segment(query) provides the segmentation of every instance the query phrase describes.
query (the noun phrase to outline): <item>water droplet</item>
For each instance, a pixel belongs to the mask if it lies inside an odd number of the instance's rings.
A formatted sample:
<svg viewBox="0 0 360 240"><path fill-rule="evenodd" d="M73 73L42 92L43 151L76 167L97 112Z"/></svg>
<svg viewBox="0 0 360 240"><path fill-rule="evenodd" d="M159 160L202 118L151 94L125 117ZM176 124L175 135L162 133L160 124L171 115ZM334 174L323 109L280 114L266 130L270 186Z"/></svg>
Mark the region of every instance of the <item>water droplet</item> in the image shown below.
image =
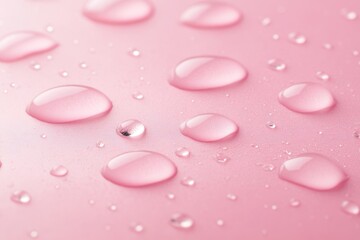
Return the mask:
<svg viewBox="0 0 360 240"><path fill-rule="evenodd" d="M113 183L121 186L128 187L140 187L149 185L165 181L175 176L177 172L177 169L173 162L166 157L158 153L147 151L139 151L135 152L128 152L120 155L114 158L108 162L106 166L102 170L102 174L104 178Z"/></svg>
<svg viewBox="0 0 360 240"><path fill-rule="evenodd" d="M106 115L112 108L112 103L104 94L97 90L86 86L72 85L67 85L65 86L61 86L50 89L41 93L33 99L31 103L27 108L27 113L31 116L41 121L51 123L68 123L88 119L92 119Z"/></svg>
<svg viewBox="0 0 360 240"><path fill-rule="evenodd" d="M151 3L147 0L88 0L84 7L83 12L85 16L94 21L95 21L107 24L126 24L139 22L147 19L154 13L154 9Z"/></svg>
<svg viewBox="0 0 360 240"><path fill-rule="evenodd" d="M247 72L245 68L239 63L235 60L223 57L218 57L204 56L202 57L195 57L187 59L181 62L177 65L173 71L172 76L169 80L170 84L180 89L193 91L196 90L201 90L218 88L223 87L243 81L247 77Z"/></svg>
<svg viewBox="0 0 360 240"><path fill-rule="evenodd" d="M51 175L57 177L63 177L67 175L68 173L67 167L66 169L64 166L60 165L57 166L53 167L50 172Z"/></svg>
<svg viewBox="0 0 360 240"><path fill-rule="evenodd" d="M181 22L188 26L198 28L215 28L232 26L240 22L242 15L240 11L233 6L224 3L214 2L200 2L194 4L189 7L182 13L181 18Z"/></svg>
<svg viewBox="0 0 360 240"><path fill-rule="evenodd" d="M284 71L286 69L286 65L282 60L278 59L271 59L268 61L268 65L271 70L277 71L281 72L279 71Z"/></svg>
<svg viewBox="0 0 360 240"><path fill-rule="evenodd" d="M168 192L167 197L169 200L174 200L175 198L175 194L171 193L169 193Z"/></svg>
<svg viewBox="0 0 360 240"><path fill-rule="evenodd" d="M278 208L278 206L276 205L272 205L271 208L272 210L276 211Z"/></svg>
<svg viewBox="0 0 360 240"><path fill-rule="evenodd" d="M187 148L183 147L181 147L177 149L176 148L175 155L181 158L186 158L190 157L190 152Z"/></svg>
<svg viewBox="0 0 360 240"><path fill-rule="evenodd" d="M37 63L35 63L31 65L31 68L36 71L42 70L41 69L41 65Z"/></svg>
<svg viewBox="0 0 360 240"><path fill-rule="evenodd" d="M321 71L320 71L316 72L316 74L317 78L323 81L327 81L330 80L330 76L326 73Z"/></svg>
<svg viewBox="0 0 360 240"><path fill-rule="evenodd" d="M290 110L301 113L309 113L322 112L331 109L335 104L335 100L331 92L320 84L312 83L299 83L293 85L282 91L279 95L279 102Z"/></svg>
<svg viewBox="0 0 360 240"><path fill-rule="evenodd" d="M137 233L140 233L144 231L144 229L143 225L136 223L135 223L131 225L130 228L131 230Z"/></svg>
<svg viewBox="0 0 360 240"><path fill-rule="evenodd" d="M317 190L327 190L334 189L342 183L348 179L344 171L336 165L328 158L319 154L313 153L307 153L299 156L295 158L285 161L282 165L279 172L279 177L287 181L312 189Z"/></svg>
<svg viewBox="0 0 360 240"><path fill-rule="evenodd" d="M216 222L216 224L220 227L224 226L224 220L220 219L219 218Z"/></svg>
<svg viewBox="0 0 360 240"><path fill-rule="evenodd" d="M261 21L262 26L269 26L271 22L271 19L267 17L265 19L264 17Z"/></svg>
<svg viewBox="0 0 360 240"><path fill-rule="evenodd" d="M306 43L307 40L305 36L300 33L294 32L292 32L288 34L288 38L290 42L298 45L302 45Z"/></svg>
<svg viewBox="0 0 360 240"><path fill-rule="evenodd" d="M34 239L38 238L39 234L36 230L34 230L30 232L29 235L30 237Z"/></svg>
<svg viewBox="0 0 360 240"><path fill-rule="evenodd" d="M99 141L96 143L96 147L99 148L104 148L105 147L105 143L103 141Z"/></svg>
<svg viewBox="0 0 360 240"><path fill-rule="evenodd" d="M293 198L291 199L290 199L289 203L291 207L299 207L301 204L302 203L298 200Z"/></svg>
<svg viewBox="0 0 360 240"><path fill-rule="evenodd" d="M190 177L185 177L181 180L181 184L188 187L192 187L195 186L196 183L194 179Z"/></svg>
<svg viewBox="0 0 360 240"><path fill-rule="evenodd" d="M62 71L59 73L61 77L66 78L70 75L69 74L67 71Z"/></svg>
<svg viewBox="0 0 360 240"><path fill-rule="evenodd" d="M275 168L276 167L272 164L261 164L262 167L264 171L273 171Z"/></svg>
<svg viewBox="0 0 360 240"><path fill-rule="evenodd" d="M44 35L40 33L28 31L21 31L17 32L11 33L5 36L0 39L0 61L7 62L16 61L33 55L42 53L54 49L59 45L55 41Z"/></svg>
<svg viewBox="0 0 360 240"><path fill-rule="evenodd" d="M344 200L343 202L342 200L341 206L343 211L348 214L353 215L359 215L360 211L360 209L359 205L354 202L346 200Z"/></svg>
<svg viewBox="0 0 360 240"><path fill-rule="evenodd" d="M170 220L170 224L175 228L180 229L189 229L193 227L195 223L193 219L189 216L185 214L177 213L175 214L173 214Z"/></svg>
<svg viewBox="0 0 360 240"><path fill-rule="evenodd" d="M238 198L237 195L230 193L226 195L227 199L231 200L232 201L238 200L236 199Z"/></svg>
<svg viewBox="0 0 360 240"><path fill-rule="evenodd" d="M87 63L83 62L82 61L79 65L80 68L85 69L88 67Z"/></svg>
<svg viewBox="0 0 360 240"><path fill-rule="evenodd" d="M137 139L143 137L145 133L145 127L140 121L132 119L131 119L121 123L117 128L116 131L118 135L123 137L133 139Z"/></svg>
<svg viewBox="0 0 360 240"><path fill-rule="evenodd" d="M136 49L131 49L133 50L130 50L129 54L134 57L139 57L141 54L140 50Z"/></svg>
<svg viewBox="0 0 360 240"><path fill-rule="evenodd" d="M341 9L343 10L341 11L343 16L348 20L356 20L358 16L356 12L345 9Z"/></svg>
<svg viewBox="0 0 360 240"><path fill-rule="evenodd" d="M197 141L204 142L211 142L218 141L231 138L237 134L238 130L238 126L233 121L229 119L224 116L217 114L201 114L189 119L181 124L180 129L182 134Z"/></svg>
<svg viewBox="0 0 360 240"><path fill-rule="evenodd" d="M281 37L277 34L273 34L272 36L273 40L279 40L280 38Z"/></svg>
<svg viewBox="0 0 360 240"><path fill-rule="evenodd" d="M54 31L54 27L50 25L46 26L45 30L49 33L52 33Z"/></svg>
<svg viewBox="0 0 360 240"><path fill-rule="evenodd" d="M136 91L138 92L134 92L132 95L133 98L137 100L143 100L144 99L144 95L140 92Z"/></svg>
<svg viewBox="0 0 360 240"><path fill-rule="evenodd" d="M329 50L333 49L333 45L329 43L324 43L323 46L324 49Z"/></svg>
<svg viewBox="0 0 360 240"><path fill-rule="evenodd" d="M47 135L46 134L42 134L39 136L43 139L46 139L47 137Z"/></svg>
<svg viewBox="0 0 360 240"><path fill-rule="evenodd" d="M355 130L353 134L354 137L358 139L360 139L360 130Z"/></svg>
<svg viewBox="0 0 360 240"><path fill-rule="evenodd" d="M223 153L217 153L215 156L215 160L219 163L224 164L228 162L230 159L231 161L231 158Z"/></svg>
<svg viewBox="0 0 360 240"><path fill-rule="evenodd" d="M269 121L266 123L266 127L267 127L271 129L275 129L277 127L275 123L271 121Z"/></svg>
<svg viewBox="0 0 360 240"><path fill-rule="evenodd" d="M31 197L29 193L25 191L18 191L14 192L11 196L11 200L16 203L25 205L30 203L31 201Z"/></svg>
<svg viewBox="0 0 360 240"><path fill-rule="evenodd" d="M117 211L117 205L113 204L109 206L109 210L113 212Z"/></svg>

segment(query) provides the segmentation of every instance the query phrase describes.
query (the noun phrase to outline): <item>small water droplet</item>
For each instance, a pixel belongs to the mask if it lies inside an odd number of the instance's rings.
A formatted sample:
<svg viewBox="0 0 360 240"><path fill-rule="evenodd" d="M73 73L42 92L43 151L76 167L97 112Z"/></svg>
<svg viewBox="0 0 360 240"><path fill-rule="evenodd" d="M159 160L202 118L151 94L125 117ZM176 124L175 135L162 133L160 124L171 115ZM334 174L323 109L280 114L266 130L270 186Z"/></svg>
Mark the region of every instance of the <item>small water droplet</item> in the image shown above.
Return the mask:
<svg viewBox="0 0 360 240"><path fill-rule="evenodd" d="M344 171L340 168L332 161L328 158L319 154L313 153L308 153L297 156L298 157L285 161L281 167L279 173L280 178L293 183L312 189L317 190L328 190L333 189L337 187L342 183L348 179Z"/></svg>
<svg viewBox="0 0 360 240"><path fill-rule="evenodd" d="M176 194L170 193L169 193L166 195L169 200L174 200L176 196L174 195Z"/></svg>
<svg viewBox="0 0 360 240"><path fill-rule="evenodd" d="M271 121L269 121L266 123L266 127L267 127L271 129L275 129L277 127L275 123Z"/></svg>
<svg viewBox="0 0 360 240"><path fill-rule="evenodd" d="M301 204L302 203L298 200L294 198L293 198L291 199L290 199L289 203L291 207L299 207Z"/></svg>
<svg viewBox="0 0 360 240"><path fill-rule="evenodd" d="M346 200L344 200L343 202L342 200L341 206L343 211L348 214L353 215L359 215L360 211L360 209L359 205L354 202Z"/></svg>
<svg viewBox="0 0 360 240"><path fill-rule="evenodd" d="M50 25L46 26L45 30L49 33L52 33L54 31L54 27Z"/></svg>
<svg viewBox="0 0 360 240"><path fill-rule="evenodd" d="M273 171L275 168L276 167L272 164L260 164L262 167L264 171Z"/></svg>
<svg viewBox="0 0 360 240"><path fill-rule="evenodd" d="M41 65L37 63L35 63L31 65L31 68L36 71L42 70L41 69Z"/></svg>
<svg viewBox="0 0 360 240"><path fill-rule="evenodd" d="M279 40L280 38L281 37L277 34L273 34L272 37L273 40Z"/></svg>
<svg viewBox="0 0 360 240"><path fill-rule="evenodd" d="M330 80L330 76L326 73L322 71L320 71L316 72L316 74L317 78L323 81L327 81Z"/></svg>
<svg viewBox="0 0 360 240"><path fill-rule="evenodd" d="M113 204L109 206L109 210L113 212L117 211L117 205Z"/></svg>
<svg viewBox="0 0 360 240"><path fill-rule="evenodd" d="M140 121L132 119L131 119L121 123L117 128L116 131L118 135L123 137L133 139L137 139L143 137L145 133L145 127Z"/></svg>
<svg viewBox="0 0 360 240"><path fill-rule="evenodd" d="M331 92L320 84L314 83L299 83L293 85L282 91L279 95L279 102L290 110L301 113L311 113L322 112L326 111L330 109L334 106L336 102Z"/></svg>
<svg viewBox="0 0 360 240"><path fill-rule="evenodd" d="M39 234L36 230L32 230L29 234L30 238L36 239L37 237L38 239Z"/></svg>
<svg viewBox="0 0 360 240"><path fill-rule="evenodd" d="M175 154L177 156L181 158L189 158L190 156L190 152L187 148L183 147L180 147L176 149Z"/></svg>
<svg viewBox="0 0 360 240"><path fill-rule="evenodd" d="M278 59L271 59L268 61L268 65L271 70L278 71L280 72L285 70L286 69L286 65L282 60Z"/></svg>
<svg viewBox="0 0 360 240"><path fill-rule="evenodd" d="M272 205L271 208L272 210L276 211L278 208L278 206L276 205Z"/></svg>
<svg viewBox="0 0 360 240"><path fill-rule="evenodd" d="M356 20L358 16L358 14L354 11L353 11L346 9L342 9L342 11L341 11L343 16L348 20Z"/></svg>
<svg viewBox="0 0 360 240"><path fill-rule="evenodd" d="M57 177L63 177L67 175L68 173L67 167L66 169L64 166L60 165L57 166L53 167L50 172L51 175Z"/></svg>
<svg viewBox="0 0 360 240"><path fill-rule="evenodd" d="M46 134L42 134L39 136L43 139L46 139L47 137L47 135Z"/></svg>
<svg viewBox="0 0 360 240"><path fill-rule="evenodd" d="M223 153L217 153L215 156L215 160L219 163L224 164L228 162L230 159L231 161L231 158Z"/></svg>
<svg viewBox="0 0 360 240"><path fill-rule="evenodd" d="M220 219L216 220L216 224L220 227L224 226L225 222L223 221L225 220Z"/></svg>
<svg viewBox="0 0 360 240"><path fill-rule="evenodd" d="M99 141L96 143L96 147L99 148L104 148L105 147L105 143L103 141Z"/></svg>
<svg viewBox="0 0 360 240"><path fill-rule="evenodd" d="M140 92L137 91L133 93L132 96L134 99L139 100L143 100L144 99L144 95Z"/></svg>
<svg viewBox="0 0 360 240"><path fill-rule="evenodd" d="M70 75L69 74L67 71L62 71L59 73L61 77L66 78Z"/></svg>
<svg viewBox="0 0 360 240"><path fill-rule="evenodd" d="M175 228L180 229L185 229L183 230L189 229L193 227L195 223L193 219L189 216L185 214L177 213L175 214L173 214L170 220L170 224Z"/></svg>
<svg viewBox="0 0 360 240"><path fill-rule="evenodd" d="M18 191L14 192L11 196L11 200L16 203L25 205L30 203L31 201L31 197L29 193L25 191Z"/></svg>
<svg viewBox="0 0 360 240"><path fill-rule="evenodd" d="M137 233L140 233L144 231L144 226L140 224L136 223L135 223L131 225L130 228L131 230Z"/></svg>
<svg viewBox="0 0 360 240"><path fill-rule="evenodd" d="M265 19L264 17L261 21L262 26L266 26L265 27L270 25L271 21L271 19L267 17Z"/></svg>
<svg viewBox="0 0 360 240"><path fill-rule="evenodd" d="M329 50L333 49L333 45L329 43L324 43L323 46L324 49Z"/></svg>
<svg viewBox="0 0 360 240"><path fill-rule="evenodd" d="M355 130L353 133L353 135L356 139L360 139L360 130Z"/></svg>
<svg viewBox="0 0 360 240"><path fill-rule="evenodd" d="M136 49L133 49L129 51L129 54L134 57L139 57L141 54L140 50Z"/></svg>
<svg viewBox="0 0 360 240"><path fill-rule="evenodd" d="M164 156L158 153L147 151L138 151L136 152L128 152L120 155L112 159L106 164L102 170L102 174L104 178L113 183L121 186L128 187L140 187L162 182L170 179L176 175L177 169L175 165L171 160Z"/></svg>
<svg viewBox="0 0 360 240"><path fill-rule="evenodd" d="M184 90L194 91L199 90L214 89L242 82L247 77L247 70L238 62L230 58L210 56L201 56L199 57L193 57L184 60L177 65L172 72L172 75L169 79L169 83L175 87Z"/></svg>
<svg viewBox="0 0 360 240"><path fill-rule="evenodd" d="M195 186L196 182L193 178L189 177L185 177L181 180L181 184L188 187L192 187Z"/></svg>
<svg viewBox="0 0 360 240"><path fill-rule="evenodd" d="M302 45L306 43L307 41L306 37L303 34L295 32L292 32L288 34L288 38L290 42L298 45Z"/></svg>
<svg viewBox="0 0 360 240"><path fill-rule="evenodd" d="M83 69L86 69L88 67L87 63L83 62L81 62L80 64L79 62L79 67Z"/></svg>
<svg viewBox="0 0 360 240"><path fill-rule="evenodd" d="M230 193L226 195L227 199L231 200L232 201L238 200L236 199L238 198L237 195Z"/></svg>

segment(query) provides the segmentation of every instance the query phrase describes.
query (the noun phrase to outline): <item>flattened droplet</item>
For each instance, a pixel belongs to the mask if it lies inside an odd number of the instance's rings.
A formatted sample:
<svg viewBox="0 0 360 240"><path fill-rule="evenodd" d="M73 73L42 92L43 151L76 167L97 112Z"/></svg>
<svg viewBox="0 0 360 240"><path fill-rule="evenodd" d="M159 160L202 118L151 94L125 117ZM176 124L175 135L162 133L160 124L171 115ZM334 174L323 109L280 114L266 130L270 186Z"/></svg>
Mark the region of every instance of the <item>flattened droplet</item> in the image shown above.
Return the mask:
<svg viewBox="0 0 360 240"><path fill-rule="evenodd" d="M194 4L189 7L182 13L181 18L181 22L186 25L191 27L200 28L216 28L227 27L232 26L240 22L242 15L240 11L233 6L224 3L216 2L201 2Z"/></svg>
<svg viewBox="0 0 360 240"><path fill-rule="evenodd" d="M187 90L202 90L218 88L241 82L245 79L247 75L247 71L241 64L234 60L229 58L221 57L205 56L200 57L195 57L187 59L179 63L175 68L169 81L170 84L180 89Z"/></svg>
<svg viewBox="0 0 360 240"><path fill-rule="evenodd" d="M17 32L11 33L4 36L0 39L0 62L10 62L20 60L27 57L49 51L57 47L59 45L54 40L43 34L37 32L27 31L21 31Z"/></svg>
<svg viewBox="0 0 360 240"><path fill-rule="evenodd" d="M295 158L285 161L281 167L279 173L279 177L287 181L309 188L315 190L327 190L334 189L342 183L348 179L344 171L336 165L328 158L322 155L314 153L307 153L299 156Z"/></svg>
<svg viewBox="0 0 360 240"><path fill-rule="evenodd" d="M99 22L107 24L126 24L138 22L148 19L152 15L154 11L153 5L147 0L89 0L85 5L83 11L84 15L90 19Z"/></svg>
<svg viewBox="0 0 360 240"><path fill-rule="evenodd" d="M160 154L155 152L145 151L138 151L134 152L128 152L120 155L114 158L108 162L106 166L102 170L102 174L104 178L113 183L121 186L128 187L141 187L165 181L175 176L177 172L177 169L174 163L166 157Z"/></svg>
<svg viewBox="0 0 360 240"><path fill-rule="evenodd" d="M27 113L31 116L41 121L51 123L67 123L100 117L107 114L112 108L112 103L103 93L93 88L85 86L75 85L65 85L46 90L35 97L27 108Z"/></svg>
<svg viewBox="0 0 360 240"><path fill-rule="evenodd" d="M204 142L211 142L218 141L230 138L237 134L238 130L239 130L237 124L231 120L219 114L207 113L209 114L204 114L198 115L186 121L181 124L180 129L182 134L197 141Z"/></svg>
<svg viewBox="0 0 360 240"><path fill-rule="evenodd" d="M326 88L320 84L314 83L300 83L293 85L282 91L279 95L279 102L290 110L301 113L313 113L326 111L332 108L336 103L336 101L331 92Z"/></svg>

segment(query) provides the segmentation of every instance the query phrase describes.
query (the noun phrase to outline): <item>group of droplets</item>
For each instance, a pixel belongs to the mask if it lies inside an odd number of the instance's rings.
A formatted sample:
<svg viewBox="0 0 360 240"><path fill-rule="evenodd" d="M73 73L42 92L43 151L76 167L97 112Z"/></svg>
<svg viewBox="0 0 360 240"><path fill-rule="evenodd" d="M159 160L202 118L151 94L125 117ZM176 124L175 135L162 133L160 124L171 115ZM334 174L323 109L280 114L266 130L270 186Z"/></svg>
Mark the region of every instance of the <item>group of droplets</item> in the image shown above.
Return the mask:
<svg viewBox="0 0 360 240"><path fill-rule="evenodd" d="M53 87L37 95L26 110L29 115L41 121L54 124L74 122L104 116L112 110L112 101L103 93L91 87L75 85ZM178 89L193 91L219 88L245 81L248 74L246 68L236 60L220 56L194 56L183 60L174 67L169 84ZM177 167L170 159L159 153L148 151L126 152L110 160L101 171L104 178L115 184L126 187L141 187L165 181L174 177L177 172ZM315 190L329 190L338 187L349 178L330 158L314 153L307 153L285 161L279 170L279 178ZM150 18L154 13L154 5L146 0L90 0L84 6L83 13L86 17L94 21L106 24L125 24L139 22ZM304 82L294 84L280 92L278 98L280 104L292 111L300 113L314 113L327 111L335 106L336 100L332 93L320 83ZM182 23L188 27L214 29L234 26L242 20L242 13L235 7L228 4L208 1L194 4L184 11L180 18ZM185 136L199 142L215 142L234 137L238 134L239 127L234 121L220 114L214 113L205 113L194 116L180 124L180 132ZM59 46L55 40L41 33L30 31L13 32L0 39L0 61L5 62L16 61L40 53L49 51ZM135 119L129 119L119 124L115 131L119 136L129 139L138 139L144 137L146 128L143 123ZM194 227L194 220L186 214L176 213L170 217L169 223L177 229L188 229ZM25 191L15 191L10 198L13 202L26 205L31 202L31 195ZM287 68L286 62L278 58L271 58L267 63L270 69L279 72L284 72ZM288 41L296 45L305 45L308 39L300 32L289 32ZM342 209L349 214L358 215L360 211L358 204L348 200L341 202ZM68 175L67 167L59 165L50 170L50 174L55 177L64 177ZM191 158L190 150L184 147L180 147L174 151L176 156L182 158ZM221 151L213 157L219 164L226 164L231 158ZM194 187L197 181L188 176L181 179L181 184L187 187ZM347 20L354 20L358 17L354 11L341 11ZM325 82L331 78L328 74L322 71L315 72L317 78ZM145 227L141 224L132 224L131 229L135 232L142 232ZM137 49L130 49L129 54L134 57L141 57L141 52ZM258 164L266 171L272 171L275 167L270 164ZM144 95L140 92L134 92L132 96L137 100L144 100ZM300 201L292 198L289 204L293 207L300 207ZM264 18L261 23L265 28L271 24L271 18ZM227 194L227 198L233 202L237 199L236 194ZM31 67L38 71L42 66L38 63L33 63ZM105 142L99 141L95 144L99 148L105 148ZM278 127L272 122L267 122L266 126L271 129ZM69 76L68 71L61 71L59 75L65 78ZM88 67L87 62L80 62L79 67L84 69ZM55 30L51 25L45 29L49 34ZM166 197L172 201L176 196L170 192ZM215 222L219 226L224 225L224 220L219 219ZM38 232L32 231L29 236L38 238ZM117 205L110 205L110 211L117 211ZM323 48L331 49L333 45L326 43ZM145 177L140 166L148 169ZM354 136L360 139L360 132L355 132ZM279 39L279 35L273 34L273 40ZM273 204L272 209L276 210L277 206ZM41 138L47 138L42 133Z"/></svg>

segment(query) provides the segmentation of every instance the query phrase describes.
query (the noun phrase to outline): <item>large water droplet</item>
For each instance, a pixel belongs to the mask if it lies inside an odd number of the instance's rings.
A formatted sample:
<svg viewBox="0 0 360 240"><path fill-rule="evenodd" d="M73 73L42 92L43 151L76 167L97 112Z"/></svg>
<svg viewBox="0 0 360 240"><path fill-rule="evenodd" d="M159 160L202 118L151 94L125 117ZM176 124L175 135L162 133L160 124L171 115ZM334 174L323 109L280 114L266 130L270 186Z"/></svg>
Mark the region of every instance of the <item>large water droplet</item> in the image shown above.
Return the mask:
<svg viewBox="0 0 360 240"><path fill-rule="evenodd" d="M158 153L147 151L139 151L135 152L128 152L120 155L114 158L108 162L106 166L102 170L102 175L108 180L118 185L128 187L140 187L162 182L171 178L176 175L177 169L173 162L166 157Z"/></svg>
<svg viewBox="0 0 360 240"><path fill-rule="evenodd" d="M27 113L38 120L50 123L66 123L99 117L107 114L112 109L112 103L103 93L93 88L84 86L72 85L68 85L66 86L61 86L44 91L33 99L27 109Z"/></svg>
<svg viewBox="0 0 360 240"><path fill-rule="evenodd" d="M54 167L50 170L50 174L53 176L58 177L63 177L67 175L68 173L68 172L67 168L63 167L65 166L59 165Z"/></svg>
<svg viewBox="0 0 360 240"><path fill-rule="evenodd" d="M31 201L31 197L29 193L25 191L18 191L14 192L11 196L11 200L16 203L20 204L24 204L25 205L30 203Z"/></svg>
<svg viewBox="0 0 360 240"><path fill-rule="evenodd" d="M221 57L204 56L202 57L195 57L187 59L179 63L175 68L169 81L170 84L178 88L185 90L199 90L212 89L226 86L243 81L247 75L247 71L241 64L234 60L229 58Z"/></svg>
<svg viewBox="0 0 360 240"><path fill-rule="evenodd" d="M313 153L307 153L299 156L295 158L285 161L282 165L279 172L279 177L287 181L312 189L317 190L328 190L333 189L340 185L340 184L348 179L344 171L336 165L328 158L319 154Z"/></svg>
<svg viewBox="0 0 360 240"><path fill-rule="evenodd" d="M301 113L309 113L322 112L328 110L334 106L336 102L331 92L320 84L314 83L299 83L294 85L293 85L282 91L279 95L279 102L290 110Z"/></svg>
<svg viewBox="0 0 360 240"><path fill-rule="evenodd" d="M48 37L40 33L28 31L22 31L18 32L11 33L5 36L0 39L0 61L5 62L9 62L19 60L30 56L48 51L57 47L59 45L55 41Z"/></svg>
<svg viewBox="0 0 360 240"><path fill-rule="evenodd" d="M194 220L189 216L185 214L177 213L175 214L173 214L170 220L170 224L175 228L179 229L183 229L184 230L192 228L194 225Z"/></svg>
<svg viewBox="0 0 360 240"><path fill-rule="evenodd" d="M140 121L132 119L126 121L121 123L117 128L116 131L118 135L126 138L135 139L141 138L145 133L145 127Z"/></svg>
<svg viewBox="0 0 360 240"><path fill-rule="evenodd" d="M346 200L344 200L341 204L342 210L348 214L353 215L359 215L360 211L360 209L359 205L354 202Z"/></svg>
<svg viewBox="0 0 360 240"><path fill-rule="evenodd" d="M181 16L181 22L191 27L200 28L215 28L232 26L238 23L241 19L242 15L240 11L233 6L224 3L214 2L201 2L194 4L185 10Z"/></svg>
<svg viewBox="0 0 360 240"><path fill-rule="evenodd" d="M186 121L181 124L180 129L182 134L197 141L204 142L212 142L227 139L231 137L236 135L238 131L238 126L231 120L219 114L214 114L208 113L210 114L204 114L198 115Z"/></svg>
<svg viewBox="0 0 360 240"><path fill-rule="evenodd" d="M83 11L84 15L90 19L99 22L107 24L126 24L138 22L142 21L149 18L153 13L154 9L151 3L147 0L89 0L85 5Z"/></svg>

